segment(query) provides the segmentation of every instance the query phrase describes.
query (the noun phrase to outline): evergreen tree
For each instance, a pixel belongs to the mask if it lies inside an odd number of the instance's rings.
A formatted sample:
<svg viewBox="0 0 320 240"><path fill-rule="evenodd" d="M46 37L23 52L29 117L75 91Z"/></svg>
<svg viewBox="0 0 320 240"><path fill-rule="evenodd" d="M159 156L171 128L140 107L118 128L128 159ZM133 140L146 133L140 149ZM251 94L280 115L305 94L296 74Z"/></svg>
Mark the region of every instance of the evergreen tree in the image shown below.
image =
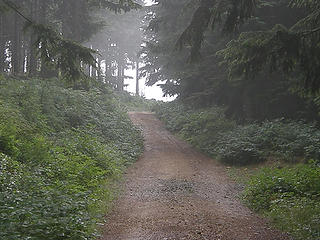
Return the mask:
<svg viewBox="0 0 320 240"><path fill-rule="evenodd" d="M195 8L196 4L190 6L187 2L179 1L180 6L166 8L167 1L160 1L152 7L154 11L149 17L149 24L147 38L149 39L144 51L146 64L145 72L149 72L148 84L152 85L164 80L166 82L161 85L165 94L176 95L185 102L203 106L219 105L225 106L227 115L241 121L280 117L284 116L294 118L317 118L314 104L292 91L297 79L290 79L277 68L272 72L262 66L267 65L258 59L271 55L261 53L267 48L261 46L261 51L256 51L262 41L267 39L262 34L266 32L276 24L280 24L290 29L298 20L306 16L304 10L293 8L289 0L272 2L257 1L222 1L203 1ZM239 43L233 39L243 36L254 36L261 32L261 41L243 39L241 49ZM228 65L221 65L221 56L225 58ZM165 31L166 23L175 30ZM185 24L179 25L178 19L182 19ZM189 9L188 17L183 19L183 16ZM254 64L261 67L261 69L254 68ZM250 58L249 53L258 58ZM276 50L276 54L284 53ZM174 52L174 47L180 50ZM249 72L251 77L246 77ZM273 47L277 45L270 43ZM295 43L291 42L287 46ZM207 31L210 28L214 30Z"/></svg>
<svg viewBox="0 0 320 240"><path fill-rule="evenodd" d="M97 9L108 9L117 12L126 11L139 8L139 5L130 0L122 0L117 3L111 1L101 0L49 0L45 1L33 0L14 1L12 0L1 0L0 10L2 11L0 25L1 35L0 45L1 55L1 67L3 72L15 74L24 73L28 73L34 75L51 76L49 66L56 68L53 72L54 76L59 73L68 81L70 86L78 87L76 83L84 74L84 65L96 67L95 50L78 45L88 39L101 28L102 23L95 20L92 16L92 11L97 11ZM21 29L29 29L29 37Z"/></svg>
<svg viewBox="0 0 320 240"><path fill-rule="evenodd" d="M240 77L244 79L256 78L255 76L266 69L266 65L272 71L281 71L288 77L293 78L293 84L297 83L308 92L314 93L318 93L320 86L319 78L320 70L320 48L319 44L320 40L320 3L316 1L293 0L289 2L291 7L302 8L308 13L305 16L297 20L296 23L289 27L282 24L276 24L272 29L264 31L255 31L242 33L237 40L231 41L224 50L218 53L223 56L228 66L229 73L231 78Z"/></svg>

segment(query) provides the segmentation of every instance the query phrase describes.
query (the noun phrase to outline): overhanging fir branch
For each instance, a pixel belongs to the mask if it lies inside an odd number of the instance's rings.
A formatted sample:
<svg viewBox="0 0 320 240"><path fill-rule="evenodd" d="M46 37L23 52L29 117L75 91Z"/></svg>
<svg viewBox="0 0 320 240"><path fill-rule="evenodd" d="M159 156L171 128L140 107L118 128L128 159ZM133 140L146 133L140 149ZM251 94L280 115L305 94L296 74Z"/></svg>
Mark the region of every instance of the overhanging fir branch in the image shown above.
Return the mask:
<svg viewBox="0 0 320 240"><path fill-rule="evenodd" d="M9 8L15 12L25 20L26 24L25 29L32 29L33 34L37 35L37 39L34 45L35 48L38 52L43 62L50 67L55 67L59 69L62 73L63 77L73 84L83 76L85 75L82 70L80 63L82 63L96 68L97 64L94 56L93 55L98 53L90 48L84 47L77 43L63 38L60 33L56 32L53 28L40 24L35 23L32 19L24 15L19 9L19 7L9 0L2 0Z"/></svg>

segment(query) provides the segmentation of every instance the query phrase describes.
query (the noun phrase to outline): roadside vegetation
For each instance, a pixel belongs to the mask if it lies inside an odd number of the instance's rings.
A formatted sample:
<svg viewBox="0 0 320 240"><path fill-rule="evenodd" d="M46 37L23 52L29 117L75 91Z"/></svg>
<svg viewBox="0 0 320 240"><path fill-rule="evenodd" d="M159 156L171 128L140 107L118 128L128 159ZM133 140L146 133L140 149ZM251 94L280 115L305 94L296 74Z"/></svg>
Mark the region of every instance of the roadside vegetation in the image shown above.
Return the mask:
<svg viewBox="0 0 320 240"><path fill-rule="evenodd" d="M131 94L131 93L124 91L120 92L115 92L115 96L119 105L119 107L126 111L130 112L131 111L149 111L149 112L153 110L154 106L158 104L157 100L152 99L152 100L144 98L143 96L136 96Z"/></svg>
<svg viewBox="0 0 320 240"><path fill-rule="evenodd" d="M143 148L143 141L139 130L132 125L125 111L120 108L117 98L106 85L97 86L88 91L65 89L57 79L20 79L0 77L0 84L0 213L0 239L96 239L98 234L97 228L115 196L117 190L114 186L115 182L121 179L122 170L137 159Z"/></svg>
<svg viewBox="0 0 320 240"><path fill-rule="evenodd" d="M197 109L186 106L177 102L159 104L154 109L158 117L166 124L167 128L210 156L229 166L237 166L236 175L240 175L245 186L243 199L249 207L271 218L274 224L283 231L287 231L298 239L319 239L320 235L320 194L320 131L315 125L301 121L281 119L267 120L257 123L238 124L233 120L226 118L224 113L225 109L216 107ZM253 165L255 170L247 171ZM248 177L242 178L246 173Z"/></svg>
<svg viewBox="0 0 320 240"><path fill-rule="evenodd" d="M142 150L142 136L129 120L126 111L154 109L170 130L176 133L207 154L230 166L260 166L272 160L273 164L255 172L245 182L244 201L253 209L271 218L276 226L300 239L320 239L320 132L319 128L320 84L320 0L282 0L277 1L255 0L153 0L154 5L142 7L146 1L138 0L42 0L0 0L0 232L0 239L53 239L96 239L98 234L97 226L115 194L114 184L121 176L123 169L137 158ZM124 93L126 79L136 79L136 95L139 95L139 80L146 77L146 85L160 85L165 95L176 96L178 100L173 103L158 104ZM135 70L135 78L127 75L127 69Z"/></svg>

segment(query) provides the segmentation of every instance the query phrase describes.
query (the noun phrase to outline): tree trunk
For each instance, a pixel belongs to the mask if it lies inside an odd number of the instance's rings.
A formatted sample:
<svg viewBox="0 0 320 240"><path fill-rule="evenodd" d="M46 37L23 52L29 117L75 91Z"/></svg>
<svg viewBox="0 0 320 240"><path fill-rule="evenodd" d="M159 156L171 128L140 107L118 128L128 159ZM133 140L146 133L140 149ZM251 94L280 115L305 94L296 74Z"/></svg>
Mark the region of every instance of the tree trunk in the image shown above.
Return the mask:
<svg viewBox="0 0 320 240"><path fill-rule="evenodd" d="M136 96L139 96L139 91L140 93L139 86L139 59L137 59L136 62Z"/></svg>
<svg viewBox="0 0 320 240"><path fill-rule="evenodd" d="M21 51L20 56L21 68L22 66L21 70L23 74L26 72L26 64L27 48L28 50L27 44L28 40L27 36L26 36L23 34L21 34Z"/></svg>
<svg viewBox="0 0 320 240"><path fill-rule="evenodd" d="M97 59L97 73L98 81L103 82L102 74L101 69L101 63L100 59Z"/></svg>
<svg viewBox="0 0 320 240"><path fill-rule="evenodd" d="M6 43L5 37L4 22L4 18L6 18L2 15L0 15L0 73L4 72L5 64L5 41Z"/></svg>
<svg viewBox="0 0 320 240"><path fill-rule="evenodd" d="M104 82L107 83L108 81L108 68L109 70L107 60L106 58L104 61L105 68L104 77Z"/></svg>
<svg viewBox="0 0 320 240"><path fill-rule="evenodd" d="M63 12L61 18L62 16L62 33L64 38L67 39L72 39L72 31L70 28L70 21L72 5L72 1L70 0L64 0L62 6Z"/></svg>
<svg viewBox="0 0 320 240"><path fill-rule="evenodd" d="M37 9L39 9L38 19L38 23L39 22L46 25L48 23L47 19L47 15L48 5L47 1L39 0L37 0ZM40 76L44 78L48 78L57 77L59 76L59 70L57 69L52 69L45 64L43 63L41 63Z"/></svg>
<svg viewBox="0 0 320 240"><path fill-rule="evenodd" d="M13 74L17 74L21 72L22 67L21 66L21 30L19 18L21 16L19 16L16 14L15 13L14 20L14 30L13 34L14 34L13 38L12 59L12 72Z"/></svg>
<svg viewBox="0 0 320 240"><path fill-rule="evenodd" d="M63 10L62 19L62 31L64 38L72 40L78 42L82 42L83 37L81 32L82 26L78 24L80 24L83 17L83 12L86 8L86 2L83 0L64 0L62 6Z"/></svg>
<svg viewBox="0 0 320 240"><path fill-rule="evenodd" d="M30 34L29 51L30 55L29 53L28 69L29 73L31 76L35 76L37 71L37 63L35 46L34 45L36 40L36 36L31 32ZM38 18L38 13L37 15L38 9L38 0L33 0L31 4L31 15L32 19L37 20Z"/></svg>
<svg viewBox="0 0 320 240"><path fill-rule="evenodd" d="M118 67L118 75L117 79L118 77L117 81L118 79L117 83L118 81L117 86L117 90L119 91L123 91L124 87L124 69L123 65L119 64Z"/></svg>

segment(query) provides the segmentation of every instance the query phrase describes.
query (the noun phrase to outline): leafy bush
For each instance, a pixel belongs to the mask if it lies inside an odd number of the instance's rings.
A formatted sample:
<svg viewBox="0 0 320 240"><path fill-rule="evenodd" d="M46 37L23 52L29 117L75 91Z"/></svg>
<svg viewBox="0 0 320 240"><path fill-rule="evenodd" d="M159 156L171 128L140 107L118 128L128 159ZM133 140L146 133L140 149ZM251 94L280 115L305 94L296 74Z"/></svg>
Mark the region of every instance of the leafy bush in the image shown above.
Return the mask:
<svg viewBox="0 0 320 240"><path fill-rule="evenodd" d="M1 239L69 239L90 238L94 233L94 229L92 225L92 220L87 209L87 201L88 197L86 193L77 194L69 194L60 190L52 184L52 182L45 178L44 173L46 169L38 169L38 171L33 171L27 167L29 165L22 164L13 160L9 157L2 154L0 156L1 167L0 184L1 182L0 207L1 214L0 235Z"/></svg>
<svg viewBox="0 0 320 240"><path fill-rule="evenodd" d="M312 158L317 159L320 153L313 147L319 146L320 140L320 130L313 126L313 125L301 122L287 121L281 119L279 120L270 121L262 123L261 128L261 132L264 137L267 144L269 144L265 146L265 149L271 148L273 154L277 155L285 160L293 161L297 158L301 157Z"/></svg>
<svg viewBox="0 0 320 240"><path fill-rule="evenodd" d="M140 131L132 125L126 113L120 109L111 91L105 85L87 92L61 88L53 78L51 81L30 79L26 80L8 79L1 78L0 85L0 231L0 239L97 239L97 223L105 213L109 203L114 194L112 185L114 181L120 177L122 171L126 165L132 163L140 154L144 145Z"/></svg>
<svg viewBox="0 0 320 240"><path fill-rule="evenodd" d="M271 217L274 223L282 229L289 232L294 235L299 239L319 239L320 233L319 221L320 219L320 168L313 165L300 165L290 168L274 169L266 168L256 175L252 177L248 184L244 193L244 198L247 204L253 209L261 212Z"/></svg>
<svg viewBox="0 0 320 240"><path fill-rule="evenodd" d="M120 107L124 109L126 111L152 111L153 107L157 104L157 101L152 99L153 100L145 99L144 97L140 96L133 96L129 93L124 91L125 92L116 92L115 94L117 101L120 105Z"/></svg>
<svg viewBox="0 0 320 240"><path fill-rule="evenodd" d="M153 109L156 113L157 116L165 123L167 128L171 131L175 132L179 132L183 127L185 124L189 122L189 117L192 112L192 110L181 104L176 102L172 102L170 103L161 103L154 106Z"/></svg>
<svg viewBox="0 0 320 240"><path fill-rule="evenodd" d="M236 165L241 165L260 162L264 160L264 157L261 149L264 144L264 140L262 135L260 133L258 126L253 124L248 126L239 126L231 131L226 132L219 135L219 139L216 144L211 150L212 154L218 157L218 159L225 163Z"/></svg>
<svg viewBox="0 0 320 240"><path fill-rule="evenodd" d="M192 109L175 102L158 105L155 109L157 114L164 122L169 130L177 133L193 145L225 163L235 165L251 164L263 161L269 157L274 157L292 163L302 159L306 161L313 159L313 164L300 164L290 168L268 168L262 169L260 173L252 177L248 183L244 194L244 198L249 207L270 217L279 228L292 234L298 239L320 239L320 170L319 166L320 160L320 130L313 125L301 122L280 119L244 125L237 125L223 116L223 109L218 108L198 109Z"/></svg>
<svg viewBox="0 0 320 240"><path fill-rule="evenodd" d="M314 200L307 198L299 198L285 201L281 201L279 204L274 204L270 212L267 214L272 220L275 225L282 230L290 233L298 239L305 240L315 240L320 239L320 204L319 200Z"/></svg>
<svg viewBox="0 0 320 240"><path fill-rule="evenodd" d="M279 120L274 120L272 121L267 121L260 124L251 124L237 127L232 131L222 134L220 139L215 147L216 154L225 162L233 164L238 163L238 164L258 162L271 156L290 162L295 162L301 159L319 159L320 150L319 145L320 130L316 129L313 125L299 122Z"/></svg>
<svg viewBox="0 0 320 240"><path fill-rule="evenodd" d="M163 120L169 130L177 133L196 147L202 150L211 156L219 159L223 162L228 164L239 165L255 163L263 161L269 157L275 157L290 162L295 162L302 159L320 161L320 130L311 124L281 119L259 123L253 123L245 125L237 125L232 121L225 118L223 109L216 107L204 109L194 109L181 105L178 102L159 104L155 109L159 118Z"/></svg>
<svg viewBox="0 0 320 240"><path fill-rule="evenodd" d="M217 108L212 108L204 110L200 110L189 115L187 123L183 125L183 127L179 133L192 144L203 150L209 150L206 146L214 145L218 140L219 133L227 131L234 128L235 125L234 122L227 120L224 116L223 109Z"/></svg>
<svg viewBox="0 0 320 240"><path fill-rule="evenodd" d="M234 128L236 124L232 121L228 120L224 117L223 109L216 107L211 108L207 109L201 109L195 110L183 105L178 102L173 102L169 103L158 104L154 109L158 117L165 123L167 128L171 131L179 133L182 137L190 142L197 147L207 149L209 145L215 144L218 138L218 133L224 132Z"/></svg>

